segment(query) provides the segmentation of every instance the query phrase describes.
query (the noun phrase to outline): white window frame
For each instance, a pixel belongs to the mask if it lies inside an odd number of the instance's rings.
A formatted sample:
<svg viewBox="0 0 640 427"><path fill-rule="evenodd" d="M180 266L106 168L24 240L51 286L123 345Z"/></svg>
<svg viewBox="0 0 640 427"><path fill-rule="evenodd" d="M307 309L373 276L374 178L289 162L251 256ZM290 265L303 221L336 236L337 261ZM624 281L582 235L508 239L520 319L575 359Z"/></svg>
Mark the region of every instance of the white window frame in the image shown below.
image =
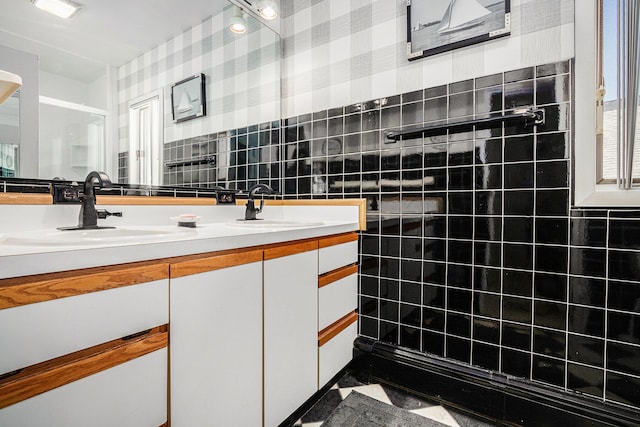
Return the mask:
<svg viewBox="0 0 640 427"><path fill-rule="evenodd" d="M596 108L597 38L598 20L597 9L599 0L576 0L574 25L575 31L575 90L574 109L575 113L574 132L574 198L576 207L635 207L640 206L640 189L620 190L616 184L597 184L597 156L596 133L597 115Z"/></svg>

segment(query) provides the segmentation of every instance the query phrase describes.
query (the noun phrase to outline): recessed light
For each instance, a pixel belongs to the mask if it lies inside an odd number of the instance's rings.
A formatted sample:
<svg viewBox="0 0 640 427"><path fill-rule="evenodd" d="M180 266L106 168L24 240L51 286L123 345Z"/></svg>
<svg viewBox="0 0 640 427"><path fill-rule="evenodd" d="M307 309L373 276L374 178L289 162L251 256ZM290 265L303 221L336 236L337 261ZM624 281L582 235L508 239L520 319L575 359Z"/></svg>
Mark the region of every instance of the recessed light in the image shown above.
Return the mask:
<svg viewBox="0 0 640 427"><path fill-rule="evenodd" d="M276 3L272 0L262 0L258 3L257 8L261 17L267 20L272 20L278 18L278 12Z"/></svg>
<svg viewBox="0 0 640 427"><path fill-rule="evenodd" d="M66 0L31 0L34 5L39 8L55 15L62 18L69 18L75 14L82 6L79 4Z"/></svg>
<svg viewBox="0 0 640 427"><path fill-rule="evenodd" d="M242 9L236 6L234 8L234 13L229 22L229 29L233 32L238 34L242 34L246 32L247 26L246 22L243 15Z"/></svg>

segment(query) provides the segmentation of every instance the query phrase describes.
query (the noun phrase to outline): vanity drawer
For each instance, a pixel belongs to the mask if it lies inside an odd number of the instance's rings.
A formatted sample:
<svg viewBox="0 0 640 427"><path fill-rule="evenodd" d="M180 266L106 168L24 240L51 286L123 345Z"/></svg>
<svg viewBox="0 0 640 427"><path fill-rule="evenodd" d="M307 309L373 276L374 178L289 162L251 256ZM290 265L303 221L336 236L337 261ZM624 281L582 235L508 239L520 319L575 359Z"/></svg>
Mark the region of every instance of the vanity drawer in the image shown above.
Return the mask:
<svg viewBox="0 0 640 427"><path fill-rule="evenodd" d="M357 323L353 317L351 323L336 335L319 346L319 368L318 372L319 388L323 387L327 383L344 367L352 360L353 354L353 343L357 336Z"/></svg>
<svg viewBox="0 0 640 427"><path fill-rule="evenodd" d="M347 234L320 239L319 244L320 249L318 258L319 274L323 274L350 264L356 263L358 259L358 235L355 233L349 233Z"/></svg>
<svg viewBox="0 0 640 427"><path fill-rule="evenodd" d="M334 281L324 284L321 277L319 281L318 300L318 308L319 312L318 319L318 329L321 330L327 327L348 313L356 309L358 304L357 297L357 288L358 284L357 273L357 266L353 266L338 270L337 273L344 272L345 276Z"/></svg>
<svg viewBox="0 0 640 427"><path fill-rule="evenodd" d="M156 427L167 424L167 395L168 373L167 368L168 352L166 347L157 350L110 368L68 383L0 409L0 426L40 426L63 427L108 426L131 427L145 426ZM37 388L43 384L38 383L29 388Z"/></svg>
<svg viewBox="0 0 640 427"><path fill-rule="evenodd" d="M20 285L20 295L12 299L8 298L10 286L0 287L0 348L12 350L0 352L0 375L35 364L168 323L168 266L167 278L126 286L118 286L118 275L103 272L91 281L84 276L69 277L48 283L48 287L42 287L43 280L35 282L31 288L28 282ZM61 290L59 294L66 293L65 297L52 297L56 290ZM26 295L21 303L17 303L22 294ZM133 281L149 276L138 275ZM92 289L86 282L94 284Z"/></svg>

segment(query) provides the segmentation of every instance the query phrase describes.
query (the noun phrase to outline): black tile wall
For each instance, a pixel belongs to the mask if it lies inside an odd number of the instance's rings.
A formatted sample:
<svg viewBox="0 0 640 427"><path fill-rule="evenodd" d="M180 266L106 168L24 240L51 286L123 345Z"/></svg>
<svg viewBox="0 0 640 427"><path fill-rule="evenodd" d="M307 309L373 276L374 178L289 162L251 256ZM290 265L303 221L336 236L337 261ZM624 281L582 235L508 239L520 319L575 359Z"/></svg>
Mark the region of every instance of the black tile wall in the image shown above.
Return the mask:
<svg viewBox="0 0 640 427"><path fill-rule="evenodd" d="M311 148L308 141L297 143L305 139L305 132L309 132L307 122L306 127L284 126L288 138L297 142L281 146L280 141L281 124L277 121L170 142L164 145L163 156L165 165L163 171L163 184L174 186L205 187L220 186L231 189L245 190L259 182L269 184L277 191L281 191L281 176L288 176L310 176L306 179L301 179L299 185L311 188L311 165L305 159L309 157ZM283 152L287 152L302 160L285 163L281 162ZM215 157L215 163L199 163L198 159L205 157ZM295 192L297 180L285 181ZM170 162L184 162L184 165L170 167L165 164Z"/></svg>
<svg viewBox="0 0 640 427"><path fill-rule="evenodd" d="M572 61L521 69L286 119L276 122L204 137L209 147L228 143L228 170L216 164L194 182L193 167L166 171L168 183L223 185L243 190L258 180L277 186L281 178L285 197L312 198L367 198L367 230L361 236L360 335L498 372L640 409L640 215L640 211L578 209L570 207ZM535 128L515 124L492 129L393 142L384 138L387 130L497 114L525 106L545 109L546 123ZM204 141L199 138L167 144L165 159L187 159Z"/></svg>
<svg viewBox="0 0 640 427"><path fill-rule="evenodd" d="M570 209L571 93L572 78L570 61L512 71L313 114L313 118L330 116L327 132L323 121L307 127L296 117L297 132L286 132L287 142L308 140L320 147L304 159L311 164L330 162L328 168L312 168L313 187L301 185L304 173L291 174L298 186L285 189L287 195L316 198L367 197L368 230L362 235L360 333L365 336L487 369L640 408L640 397L626 390L640 387L640 374L632 361L640 355L640 233L640 213L617 214L606 211ZM387 129L480 117L529 106L544 108L548 121L535 129L513 124L495 129L392 142L384 138ZM284 156L285 163L301 160L289 149Z"/></svg>

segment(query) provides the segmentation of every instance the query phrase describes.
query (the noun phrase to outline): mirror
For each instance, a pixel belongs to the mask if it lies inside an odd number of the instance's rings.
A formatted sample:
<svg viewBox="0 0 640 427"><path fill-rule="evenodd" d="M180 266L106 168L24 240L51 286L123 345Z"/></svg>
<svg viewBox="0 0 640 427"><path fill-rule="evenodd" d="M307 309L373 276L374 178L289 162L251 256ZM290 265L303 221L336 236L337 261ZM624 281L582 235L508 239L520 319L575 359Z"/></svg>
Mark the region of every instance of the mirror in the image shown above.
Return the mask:
<svg viewBox="0 0 640 427"><path fill-rule="evenodd" d="M68 21L80 32L82 20L89 22L99 15L92 28L99 34L111 14L116 19L131 15L131 27L139 26L138 33L148 48L132 53L126 61L109 53L122 50L113 46L124 35L136 41L126 23L110 28L112 37L97 37L89 31L87 38L97 55L104 51L103 59L70 54L76 49L58 40L67 21L53 20L38 10L36 15L30 2L17 2L0 19L0 48L35 57L38 93L29 95L30 104L25 97L28 87L34 88L33 79L24 79L21 97L16 99L20 107L36 117L36 138L24 134L26 127L21 114L18 145L20 161L15 173L17 177L47 179L62 177L69 180L83 180L88 170L104 169L115 182L148 185L201 186L222 185L229 188L243 188L259 177L279 180L278 171L271 171L269 161L278 155L269 145L279 142L280 98L280 40L277 32L257 19L244 0L189 0L182 2L161 0L153 7L173 18L169 23L186 29L148 41L149 34L157 34L159 25L148 14L128 12L125 8L146 7L127 0L116 0L104 5L86 4L82 11ZM206 76L206 116L175 123L172 118L171 85L200 73ZM246 34L231 34L227 26L237 4L245 6ZM159 96L156 106L136 111L141 115L132 121L132 110L145 97ZM29 33L38 23L41 28L63 28L43 35L47 42L38 43L36 35ZM185 15L197 13L197 7L206 14L191 17L191 25L184 25ZM144 167L155 168L156 172L138 174ZM150 142L159 154L150 159ZM140 146L131 146L134 139L139 140ZM133 179L132 170L142 177ZM35 100L36 108L26 108ZM157 124L152 119L154 114L159 117ZM0 109L0 124L5 114ZM25 27L24 35L16 26ZM152 183L151 176L159 177Z"/></svg>
<svg viewBox="0 0 640 427"><path fill-rule="evenodd" d="M18 175L18 163L17 159L20 136L20 125L19 114L20 106L19 91L8 98L4 103L0 104L0 177L14 177Z"/></svg>

